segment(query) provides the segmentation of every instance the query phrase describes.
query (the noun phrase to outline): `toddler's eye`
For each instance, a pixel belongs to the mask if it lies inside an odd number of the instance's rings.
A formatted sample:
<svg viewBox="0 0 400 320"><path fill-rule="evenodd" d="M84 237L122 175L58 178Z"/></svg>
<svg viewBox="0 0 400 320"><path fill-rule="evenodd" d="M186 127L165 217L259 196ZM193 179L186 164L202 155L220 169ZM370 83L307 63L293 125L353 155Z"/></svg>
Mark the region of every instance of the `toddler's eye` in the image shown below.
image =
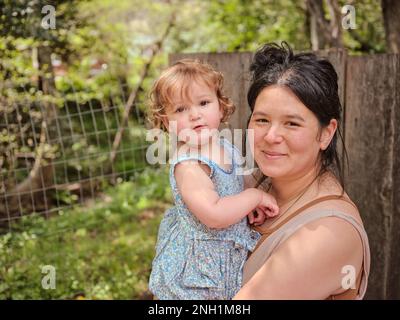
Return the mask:
<svg viewBox="0 0 400 320"><path fill-rule="evenodd" d="M288 122L288 125L291 126L300 126L296 123L292 122Z"/></svg>
<svg viewBox="0 0 400 320"><path fill-rule="evenodd" d="M200 103L201 106L205 106L210 103L208 100L202 100Z"/></svg>
<svg viewBox="0 0 400 320"><path fill-rule="evenodd" d="M185 110L185 106L179 106L181 107L177 107L175 111L175 113L180 113L184 111Z"/></svg>

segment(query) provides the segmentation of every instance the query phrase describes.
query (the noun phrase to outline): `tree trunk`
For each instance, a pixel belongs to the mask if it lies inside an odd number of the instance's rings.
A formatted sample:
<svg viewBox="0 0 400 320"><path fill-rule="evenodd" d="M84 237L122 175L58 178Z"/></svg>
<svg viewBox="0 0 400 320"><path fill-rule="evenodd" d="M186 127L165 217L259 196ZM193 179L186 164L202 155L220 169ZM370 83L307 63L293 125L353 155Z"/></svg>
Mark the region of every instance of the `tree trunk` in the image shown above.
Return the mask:
<svg viewBox="0 0 400 320"><path fill-rule="evenodd" d="M22 181L5 192L4 199L0 205L0 217L10 217L22 215L29 212L36 211L48 210L48 198L47 194L50 188L54 183L54 169L52 159L45 157L45 153L46 137L50 137L49 130L49 125L57 117L57 109L53 102L41 102L42 120L39 140L39 145L35 146L35 153L34 164L27 177ZM45 46L39 46L37 49L37 62L33 64L37 67L39 72L38 89L42 91L45 95L56 96L56 91L53 70L51 60L52 48Z"/></svg>
<svg viewBox="0 0 400 320"><path fill-rule="evenodd" d="M172 13L166 29L162 36L154 45L149 59L145 65L141 73L139 82L137 86L130 94L124 108L124 112L122 118L120 122L120 126L114 138L112 149L110 153L109 163L106 171L113 170L113 165L117 156L117 151L120 145L125 125L126 126L130 112L136 101L137 97L139 93L142 89L142 85L144 81L148 75L150 67L154 60L156 56L161 50L171 30L175 23L176 15L175 13Z"/></svg>
<svg viewBox="0 0 400 320"><path fill-rule="evenodd" d="M23 215L34 211L39 212L44 210L48 210L48 204L47 193L54 180L54 169L51 159L44 159L44 149L45 141L46 121L43 119L42 124L40 138L40 144L36 149L36 153L33 166L27 177L21 182L0 196L0 218L10 218ZM0 222L0 227L3 225Z"/></svg>
<svg viewBox="0 0 400 320"><path fill-rule="evenodd" d="M339 7L338 0L327 0L327 4L329 13L331 18L330 23L330 38L331 46L333 47L342 48L343 46L342 34L341 29L342 31L341 20L341 12Z"/></svg>
<svg viewBox="0 0 400 320"><path fill-rule="evenodd" d="M330 20L325 19L324 5L323 0L307 0L306 5L309 17L310 25L310 37L312 46L312 50L319 50L332 47L343 47L341 28L340 23L340 12L337 0L327 0L327 6L330 16Z"/></svg>
<svg viewBox="0 0 400 320"><path fill-rule="evenodd" d="M396 0L381 0L381 4L384 23L385 32L387 48L387 52L392 53L399 53L400 51L400 1Z"/></svg>
<svg viewBox="0 0 400 320"><path fill-rule="evenodd" d="M48 95L55 96L56 90L55 86L54 73L51 60L51 55L52 51L50 47L46 46L38 46L37 57L39 73L39 90L43 91L44 94ZM46 103L44 108L47 116L46 120L49 122L56 117L56 109L54 103Z"/></svg>

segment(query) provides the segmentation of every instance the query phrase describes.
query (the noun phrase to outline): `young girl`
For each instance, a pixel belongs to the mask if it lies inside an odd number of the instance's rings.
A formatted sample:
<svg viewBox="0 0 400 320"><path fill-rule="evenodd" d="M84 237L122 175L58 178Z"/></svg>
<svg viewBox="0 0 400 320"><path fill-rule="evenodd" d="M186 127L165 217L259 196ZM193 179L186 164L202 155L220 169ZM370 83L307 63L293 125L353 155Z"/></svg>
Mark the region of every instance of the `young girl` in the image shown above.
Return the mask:
<svg viewBox="0 0 400 320"><path fill-rule="evenodd" d="M244 189L243 176L237 174L238 164L241 156L238 150L225 139L218 139L218 127L234 110L234 106L222 92L222 75L212 69L209 65L190 60L182 60L163 72L152 88L150 108L150 118L155 127L161 128L178 137L177 149L170 163L170 181L176 206L166 212L160 225L155 257L153 261L149 284L150 291L159 299L231 299L241 287L243 265L249 252L253 250L259 238L259 234L249 228L246 217L248 214L250 223L262 224L266 218L278 215L278 209L275 199L260 190L253 188Z"/></svg>

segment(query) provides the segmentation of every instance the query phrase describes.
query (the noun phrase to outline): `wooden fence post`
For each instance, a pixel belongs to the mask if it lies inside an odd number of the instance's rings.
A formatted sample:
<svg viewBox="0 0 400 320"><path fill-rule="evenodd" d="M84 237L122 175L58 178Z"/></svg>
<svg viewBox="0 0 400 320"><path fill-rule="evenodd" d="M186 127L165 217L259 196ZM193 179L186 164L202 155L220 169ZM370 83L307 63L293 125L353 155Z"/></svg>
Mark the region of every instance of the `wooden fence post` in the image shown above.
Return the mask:
<svg viewBox="0 0 400 320"><path fill-rule="evenodd" d="M400 298L400 253L398 249L400 242L400 211L399 192L400 168L399 164L400 150L399 138L400 134L399 108L400 104L399 94L400 90L400 62L399 55L376 55L357 57L348 57L346 76L346 113L345 117L346 139L346 146L349 157L350 166L347 178L347 191L352 199L356 202L364 222L369 238L372 259L368 290L365 298L376 299L387 299Z"/></svg>

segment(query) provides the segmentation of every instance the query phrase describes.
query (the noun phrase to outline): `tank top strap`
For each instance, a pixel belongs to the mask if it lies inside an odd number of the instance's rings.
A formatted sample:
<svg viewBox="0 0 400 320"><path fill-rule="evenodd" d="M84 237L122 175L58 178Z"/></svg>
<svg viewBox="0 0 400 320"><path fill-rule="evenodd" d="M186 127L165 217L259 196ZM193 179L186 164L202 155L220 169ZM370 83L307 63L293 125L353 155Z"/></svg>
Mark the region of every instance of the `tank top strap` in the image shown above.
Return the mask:
<svg viewBox="0 0 400 320"><path fill-rule="evenodd" d="M257 226L253 228L262 235L254 250L255 251L266 239L270 235L296 216L303 212L307 209L317 204L325 201L334 200L341 200L346 202L350 204L358 210L354 203L350 200L342 196L334 195L326 195L328 196L323 196L315 199L307 203L301 207L296 210L291 214L281 221L276 225L270 228L264 228L261 226Z"/></svg>

